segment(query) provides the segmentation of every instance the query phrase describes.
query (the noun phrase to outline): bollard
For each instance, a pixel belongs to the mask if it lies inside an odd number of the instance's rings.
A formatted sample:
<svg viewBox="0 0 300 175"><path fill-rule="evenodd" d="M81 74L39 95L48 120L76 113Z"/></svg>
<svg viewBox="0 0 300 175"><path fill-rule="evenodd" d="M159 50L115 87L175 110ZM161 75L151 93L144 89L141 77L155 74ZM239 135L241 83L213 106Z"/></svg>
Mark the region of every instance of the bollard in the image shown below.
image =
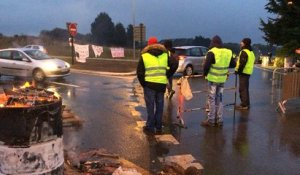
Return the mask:
<svg viewBox="0 0 300 175"><path fill-rule="evenodd" d="M49 103L28 107L0 107L0 174L11 174L34 175L43 175L48 174L63 175L64 166L63 168L64 161L63 146L62 119L62 101L60 99Z"/></svg>

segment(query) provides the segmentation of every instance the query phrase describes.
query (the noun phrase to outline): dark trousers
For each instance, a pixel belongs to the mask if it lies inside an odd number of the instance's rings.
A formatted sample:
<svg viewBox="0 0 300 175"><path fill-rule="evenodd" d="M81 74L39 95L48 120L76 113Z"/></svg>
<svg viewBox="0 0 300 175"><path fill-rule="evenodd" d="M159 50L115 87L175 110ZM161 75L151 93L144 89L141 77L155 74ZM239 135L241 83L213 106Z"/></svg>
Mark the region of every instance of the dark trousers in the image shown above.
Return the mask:
<svg viewBox="0 0 300 175"><path fill-rule="evenodd" d="M164 92L159 92L154 90L147 87L144 87L144 97L146 105L147 111L147 116L146 127L150 130L155 131L155 129L160 130L162 129L162 120L164 104Z"/></svg>
<svg viewBox="0 0 300 175"><path fill-rule="evenodd" d="M249 82L250 76L248 75L239 75L239 91L241 103L241 106L250 106L249 88Z"/></svg>

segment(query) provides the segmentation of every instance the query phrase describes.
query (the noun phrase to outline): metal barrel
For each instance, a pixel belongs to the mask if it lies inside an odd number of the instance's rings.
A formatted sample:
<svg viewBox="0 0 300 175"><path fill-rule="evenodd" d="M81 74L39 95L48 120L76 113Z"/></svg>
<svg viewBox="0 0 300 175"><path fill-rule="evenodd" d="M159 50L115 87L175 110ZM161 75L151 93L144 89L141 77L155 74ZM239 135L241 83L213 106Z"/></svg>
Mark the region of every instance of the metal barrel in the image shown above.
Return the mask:
<svg viewBox="0 0 300 175"><path fill-rule="evenodd" d="M53 102L36 106L28 107L0 107L0 174L11 174L34 175L62 175L64 170L63 166L64 162L63 145L62 118L62 100L58 100Z"/></svg>

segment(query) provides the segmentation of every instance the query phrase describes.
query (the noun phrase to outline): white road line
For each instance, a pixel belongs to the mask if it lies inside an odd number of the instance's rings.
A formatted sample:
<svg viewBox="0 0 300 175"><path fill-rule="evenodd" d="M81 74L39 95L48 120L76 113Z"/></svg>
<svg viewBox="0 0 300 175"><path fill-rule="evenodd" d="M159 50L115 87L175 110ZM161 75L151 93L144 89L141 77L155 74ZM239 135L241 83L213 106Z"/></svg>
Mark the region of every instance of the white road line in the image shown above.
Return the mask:
<svg viewBox="0 0 300 175"><path fill-rule="evenodd" d="M71 84L62 83L54 82L50 82L51 84L55 84L60 85L73 87L80 88L80 86Z"/></svg>

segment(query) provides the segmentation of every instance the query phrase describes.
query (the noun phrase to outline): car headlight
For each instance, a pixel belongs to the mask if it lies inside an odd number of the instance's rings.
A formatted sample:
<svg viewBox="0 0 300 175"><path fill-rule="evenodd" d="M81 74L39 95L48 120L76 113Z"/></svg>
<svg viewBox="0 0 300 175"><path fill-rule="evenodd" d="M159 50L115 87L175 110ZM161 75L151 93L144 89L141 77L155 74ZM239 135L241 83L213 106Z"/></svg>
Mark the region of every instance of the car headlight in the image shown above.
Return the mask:
<svg viewBox="0 0 300 175"><path fill-rule="evenodd" d="M44 69L47 71L54 71L58 69L57 65L52 63L48 63L45 67Z"/></svg>

